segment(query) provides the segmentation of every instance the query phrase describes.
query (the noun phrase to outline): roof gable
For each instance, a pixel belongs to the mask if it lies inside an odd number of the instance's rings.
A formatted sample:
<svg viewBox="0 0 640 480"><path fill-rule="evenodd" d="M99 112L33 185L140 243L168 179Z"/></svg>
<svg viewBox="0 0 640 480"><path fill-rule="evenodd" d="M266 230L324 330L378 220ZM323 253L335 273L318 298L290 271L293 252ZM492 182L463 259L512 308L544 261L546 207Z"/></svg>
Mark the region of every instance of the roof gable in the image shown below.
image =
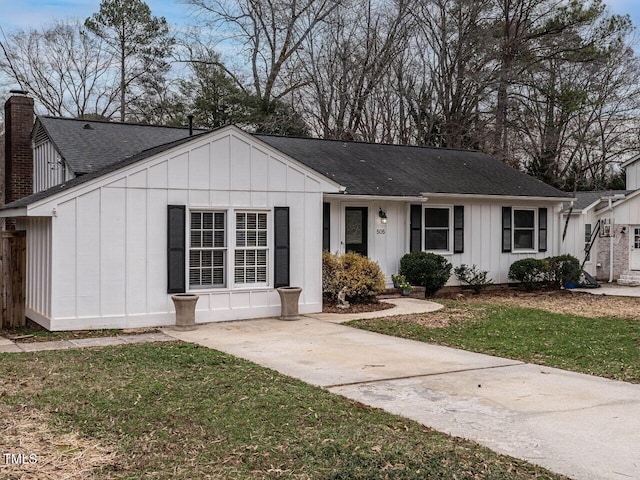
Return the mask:
<svg viewBox="0 0 640 480"><path fill-rule="evenodd" d="M394 145L257 135L259 139L346 187L346 193L354 195L399 196L418 196L426 194L521 196L560 198L571 196L480 152Z"/></svg>

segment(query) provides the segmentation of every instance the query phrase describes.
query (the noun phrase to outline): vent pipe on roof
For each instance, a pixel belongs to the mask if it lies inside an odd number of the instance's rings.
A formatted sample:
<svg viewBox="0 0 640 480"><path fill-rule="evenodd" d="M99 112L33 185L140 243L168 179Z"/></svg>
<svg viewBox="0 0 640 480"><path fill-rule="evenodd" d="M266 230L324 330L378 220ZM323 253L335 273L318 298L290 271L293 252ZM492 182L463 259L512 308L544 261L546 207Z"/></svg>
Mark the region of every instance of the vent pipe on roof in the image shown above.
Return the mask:
<svg viewBox="0 0 640 480"><path fill-rule="evenodd" d="M191 114L187 116L187 117L189 121L189 136L192 136L193 134L193 122L194 116L195 115Z"/></svg>

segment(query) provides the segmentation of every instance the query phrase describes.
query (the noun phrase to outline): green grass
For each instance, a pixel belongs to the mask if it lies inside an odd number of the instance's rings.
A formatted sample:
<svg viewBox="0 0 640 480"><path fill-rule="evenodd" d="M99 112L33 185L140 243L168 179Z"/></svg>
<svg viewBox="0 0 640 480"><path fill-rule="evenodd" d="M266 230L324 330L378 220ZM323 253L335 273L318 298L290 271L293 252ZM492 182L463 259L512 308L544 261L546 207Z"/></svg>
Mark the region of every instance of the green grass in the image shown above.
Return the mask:
<svg viewBox="0 0 640 480"><path fill-rule="evenodd" d="M640 321L627 319L589 318L573 315L553 313L540 309L512 307L487 303L470 303L446 301L444 314L450 313L455 319L448 328L430 328L413 322L399 320L392 317L348 322L351 326L395 336L460 348L483 353L636 383L640 383Z"/></svg>
<svg viewBox="0 0 640 480"><path fill-rule="evenodd" d="M118 461L96 473L97 478L137 479L141 478L176 479L212 478L383 479L561 479L541 468L494 453L473 443L449 437L397 416L350 401L328 392L228 355L189 344L151 344L20 354L0 354L0 395L4 404L13 409L35 408L51 418L57 431L74 431L104 444L117 446Z"/></svg>

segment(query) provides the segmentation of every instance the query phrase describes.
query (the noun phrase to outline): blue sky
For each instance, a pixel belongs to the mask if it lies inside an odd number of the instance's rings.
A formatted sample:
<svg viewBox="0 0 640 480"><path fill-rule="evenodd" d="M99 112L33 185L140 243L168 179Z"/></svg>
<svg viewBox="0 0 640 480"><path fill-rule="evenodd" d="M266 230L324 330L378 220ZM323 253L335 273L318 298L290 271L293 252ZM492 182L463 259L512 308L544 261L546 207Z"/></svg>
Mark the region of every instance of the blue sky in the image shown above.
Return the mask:
<svg viewBox="0 0 640 480"><path fill-rule="evenodd" d="M0 26L6 32L18 28L38 27L55 19L76 18L84 19L99 9L100 0L0 0L0 9L1 15ZM182 25L190 23L189 19L190 13L187 6L178 3L174 0L146 0L154 15L167 17L168 23ZM606 4L610 7L612 12L618 14L630 14L635 25L640 29L640 0L605 0Z"/></svg>

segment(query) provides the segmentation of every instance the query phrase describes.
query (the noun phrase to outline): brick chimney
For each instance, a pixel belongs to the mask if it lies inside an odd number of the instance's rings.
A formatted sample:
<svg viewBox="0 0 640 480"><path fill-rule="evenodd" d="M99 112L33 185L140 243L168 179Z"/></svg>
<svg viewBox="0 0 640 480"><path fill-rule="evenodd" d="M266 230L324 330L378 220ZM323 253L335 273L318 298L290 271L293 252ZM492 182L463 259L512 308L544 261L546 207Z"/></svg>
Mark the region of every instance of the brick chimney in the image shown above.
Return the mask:
<svg viewBox="0 0 640 480"><path fill-rule="evenodd" d="M12 95L5 103L4 166L3 170L4 176L4 191L1 199L1 204L6 204L33 193L33 152L31 146L31 134L34 122L34 100L26 96L26 92L20 91L11 91Z"/></svg>

